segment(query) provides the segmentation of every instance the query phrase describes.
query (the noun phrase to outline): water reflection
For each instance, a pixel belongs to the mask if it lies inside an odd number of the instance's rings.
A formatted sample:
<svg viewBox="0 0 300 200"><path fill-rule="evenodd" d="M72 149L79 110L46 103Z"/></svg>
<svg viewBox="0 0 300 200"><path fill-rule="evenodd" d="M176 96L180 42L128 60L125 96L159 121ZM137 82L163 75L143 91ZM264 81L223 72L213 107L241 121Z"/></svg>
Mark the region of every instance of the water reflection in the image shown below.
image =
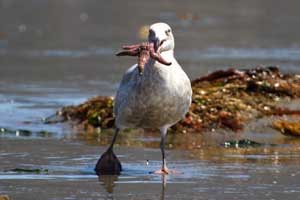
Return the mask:
<svg viewBox="0 0 300 200"><path fill-rule="evenodd" d="M161 175L161 183L162 181L161 190L161 200L164 200L165 198L166 188L167 182L167 178L166 180L167 175Z"/></svg>
<svg viewBox="0 0 300 200"><path fill-rule="evenodd" d="M233 147L227 148L223 145L226 141L233 140L238 140L249 136L249 133L232 133L222 131L218 132L199 134L176 134L168 133L166 140L166 149L180 152L179 155L187 157L185 159L199 160L220 163L251 163L262 164L271 163L275 165L294 163L300 164L300 139L296 138L283 136L278 133L260 133L260 135L256 134L255 137L258 141L260 136L264 139L260 146L247 147L243 148L239 147ZM159 152L160 137L158 132L154 130L149 130L145 131L139 129L122 132L119 136L116 143L116 151L117 153L119 148L133 148L142 149L137 155L147 154L144 149L152 149ZM82 141L90 146L99 146L106 148L112 138L113 134L113 130L78 132L74 129L74 134L64 136L69 139ZM32 131L24 129L9 129L0 127L0 137L33 138L56 138L57 134L45 131ZM144 173L143 167L147 160L151 161L153 158L143 155L143 166L137 170L136 168L130 169L138 173ZM161 156L157 155L156 159L159 160ZM126 156L126 154L121 156Z"/></svg>
<svg viewBox="0 0 300 200"><path fill-rule="evenodd" d="M114 199L114 189L116 185L117 185L119 180L119 176L117 175L102 175L98 177L99 182L100 182L102 187L104 187L104 188L108 194L107 199ZM161 185L160 200L164 200L165 198L166 189L167 185L167 176L169 175L161 175ZM129 193L131 193L131 191L126 191ZM126 182L125 183L126 185Z"/></svg>
<svg viewBox="0 0 300 200"><path fill-rule="evenodd" d="M107 192L111 194L112 192L113 194L113 190L116 184L115 182L118 181L118 175L102 175L98 177L99 181L100 181L102 186L106 189Z"/></svg>
<svg viewBox="0 0 300 200"><path fill-rule="evenodd" d="M28 174L17 174L13 175L2 172L1 179L7 178L1 182L1 186L17 194L19 187L12 189L9 183L31 190L33 188L32 192L25 195L33 194L45 187L49 188L45 193L55 196L51 199L60 199L70 194L76 194L83 199L94 198L105 199L226 199L252 197L258 199L265 199L264 195L269 192L268 199L276 197L281 190L299 192L299 167L300 161L299 140L294 140L298 144L294 146L283 145L254 148L226 148L219 145L208 145L193 149L183 149L187 144L172 147L172 151L167 151L170 167L184 173L183 174L162 176L148 173L160 167L160 148L147 148L136 146L134 141L144 137L142 132L131 137L120 138L116 152L122 162L124 170L120 176L102 176L98 179L94 173L93 168L98 157L105 148L96 143L92 145L87 145L87 141L83 140L79 143L68 142L51 138L43 140L29 139L25 140L4 138L0 139L1 150L0 155L1 169L11 169L21 166L49 169L49 174L34 175ZM122 146L124 138L126 140L130 138L127 144L133 146ZM194 137L195 142L201 144L200 137ZM87 172L82 173L81 169L89 165ZM173 142L177 136L180 139L184 135L171 136ZM28 180L23 186L19 179ZM181 143L186 143L186 139L182 139ZM145 160L149 160L149 165L146 164ZM148 140L144 138L144 145Z"/></svg>

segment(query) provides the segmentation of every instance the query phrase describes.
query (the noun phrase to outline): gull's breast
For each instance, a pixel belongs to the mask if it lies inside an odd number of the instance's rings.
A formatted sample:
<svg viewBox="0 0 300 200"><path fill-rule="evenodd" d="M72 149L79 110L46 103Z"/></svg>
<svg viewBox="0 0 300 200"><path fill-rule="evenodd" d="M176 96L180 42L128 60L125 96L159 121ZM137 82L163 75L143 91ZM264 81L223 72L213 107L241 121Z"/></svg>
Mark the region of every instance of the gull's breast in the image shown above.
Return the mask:
<svg viewBox="0 0 300 200"><path fill-rule="evenodd" d="M158 128L166 125L170 125L174 124L182 118L183 118L190 106L192 93L190 81L185 73L180 66L175 66L176 62L173 66L159 66L154 70L150 69L149 71L145 70L143 77L138 77L131 79L131 83L128 83L127 91L123 93L128 95L123 95L122 106L119 106L116 118L116 125L120 127L129 127L152 128Z"/></svg>

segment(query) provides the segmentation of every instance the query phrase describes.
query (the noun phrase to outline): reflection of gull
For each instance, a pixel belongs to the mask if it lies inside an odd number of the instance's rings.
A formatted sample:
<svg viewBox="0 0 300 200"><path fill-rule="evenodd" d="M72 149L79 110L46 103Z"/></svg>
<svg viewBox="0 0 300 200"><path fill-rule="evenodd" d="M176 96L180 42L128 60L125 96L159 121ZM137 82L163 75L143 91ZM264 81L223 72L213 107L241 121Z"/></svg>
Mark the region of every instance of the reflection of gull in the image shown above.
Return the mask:
<svg viewBox="0 0 300 200"><path fill-rule="evenodd" d="M138 128L159 128L161 133L161 142L160 146L162 154L162 169L155 172L160 173L169 173L173 171L167 169L164 150L165 138L168 128L184 117L190 106L192 93L190 80L177 62L174 56L174 39L170 26L164 23L156 23L150 27L148 38L150 43L154 43L155 48L165 60L172 63L169 67L152 59L146 63L143 76L140 76L136 65L132 66L124 75L118 90L115 101L116 131L112 142L107 154L113 155L112 150L115 141L119 130L127 127ZM100 158L96 167L97 172L97 165L100 169L101 163L104 165ZM104 153L102 161L106 158Z"/></svg>
<svg viewBox="0 0 300 200"><path fill-rule="evenodd" d="M118 176L114 175L102 175L104 176L99 176L99 181L102 182L105 188L108 193L113 193L113 189L115 185L115 181L119 180L118 179Z"/></svg>
<svg viewBox="0 0 300 200"><path fill-rule="evenodd" d="M162 183L161 196L161 200L164 200L165 199L166 185L167 184L166 180L166 176L164 174L160 177L162 178Z"/></svg>
<svg viewBox="0 0 300 200"><path fill-rule="evenodd" d="M114 188L118 180L118 176L116 175L101 175L103 176L99 176L99 180L107 192L108 194L107 199L114 199ZM166 176L163 174L161 177L161 194L160 199L163 200L165 199L166 187L167 183ZM124 184L130 184L130 181L128 182L125 181ZM127 192L129 192L128 190Z"/></svg>

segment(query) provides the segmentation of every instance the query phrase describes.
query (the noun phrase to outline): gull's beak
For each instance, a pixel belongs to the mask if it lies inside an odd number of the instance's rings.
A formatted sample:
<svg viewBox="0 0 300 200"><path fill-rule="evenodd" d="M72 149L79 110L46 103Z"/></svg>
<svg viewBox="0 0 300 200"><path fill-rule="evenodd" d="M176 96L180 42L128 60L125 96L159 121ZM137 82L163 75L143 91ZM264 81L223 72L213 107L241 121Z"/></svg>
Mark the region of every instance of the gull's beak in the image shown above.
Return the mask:
<svg viewBox="0 0 300 200"><path fill-rule="evenodd" d="M163 43L167 40L165 39L164 39L159 42L158 43L158 47L156 51L156 52L160 52L160 48L161 50Z"/></svg>
<svg viewBox="0 0 300 200"><path fill-rule="evenodd" d="M159 46L159 42L158 38L154 38L156 39L152 39L148 42L151 43L152 43L154 47L155 52L157 52L157 50Z"/></svg>
<svg viewBox="0 0 300 200"><path fill-rule="evenodd" d="M155 38L155 39L150 41L150 43L153 43L154 45L155 52L160 52L161 47L162 45L166 40L167 39L160 40L159 38Z"/></svg>

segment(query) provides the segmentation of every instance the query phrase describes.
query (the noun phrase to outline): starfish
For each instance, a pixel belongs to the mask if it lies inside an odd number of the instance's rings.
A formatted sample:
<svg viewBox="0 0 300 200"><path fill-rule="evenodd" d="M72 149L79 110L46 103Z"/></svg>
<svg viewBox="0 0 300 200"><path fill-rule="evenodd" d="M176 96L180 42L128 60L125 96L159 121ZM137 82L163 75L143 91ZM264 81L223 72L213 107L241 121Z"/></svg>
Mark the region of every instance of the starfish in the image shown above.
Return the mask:
<svg viewBox="0 0 300 200"><path fill-rule="evenodd" d="M168 66L172 64L171 62L167 62L160 54L158 51L160 49L155 50L154 43L146 42L144 42L140 44L130 45L126 45L122 47L124 51L122 51L116 54L116 56L138 56L138 64L139 74L142 75L143 75L144 67L145 65L149 60L151 58L161 63L161 64L168 65Z"/></svg>

